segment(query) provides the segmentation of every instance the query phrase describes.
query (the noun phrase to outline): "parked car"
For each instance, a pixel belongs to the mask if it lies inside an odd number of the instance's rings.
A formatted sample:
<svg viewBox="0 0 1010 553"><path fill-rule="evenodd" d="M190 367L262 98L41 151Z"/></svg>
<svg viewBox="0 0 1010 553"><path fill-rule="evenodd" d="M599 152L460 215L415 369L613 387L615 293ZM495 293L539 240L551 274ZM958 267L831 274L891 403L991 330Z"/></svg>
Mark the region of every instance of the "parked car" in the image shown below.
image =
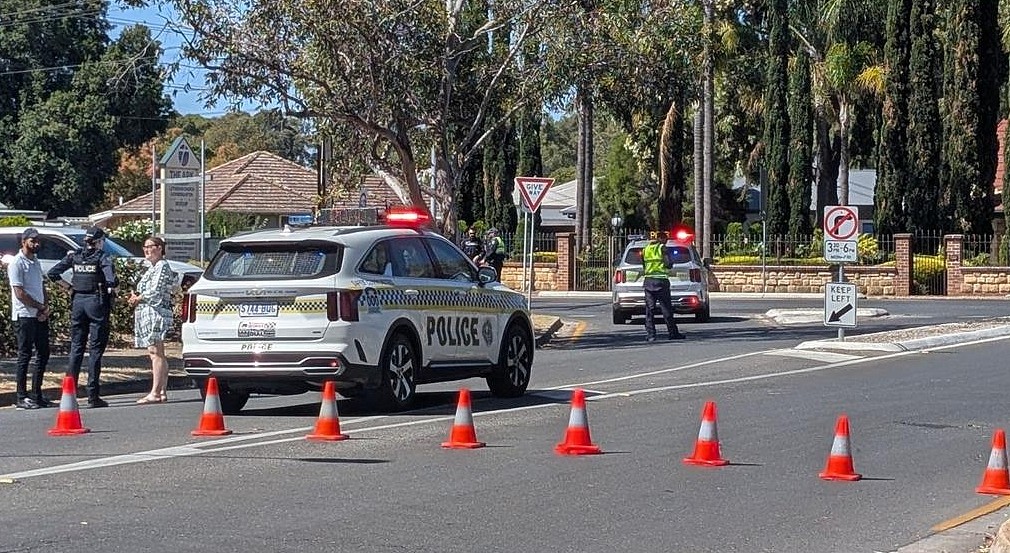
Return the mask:
<svg viewBox="0 0 1010 553"><path fill-rule="evenodd" d="M85 228L36 226L34 228L40 232L40 249L37 255L45 272L66 256L69 251L84 247ZM187 263L175 261L169 261L170 268L177 274L176 284L186 290L201 277L203 271L200 267ZM0 227L0 256L15 255L20 248L20 236L27 227ZM111 237L107 237L104 241L103 249L113 257L127 259L146 264L145 258L134 255ZM71 275L70 269L62 276L69 282Z"/></svg>
<svg viewBox="0 0 1010 553"><path fill-rule="evenodd" d="M710 317L709 274L710 260L701 258L693 243L693 235L685 230L674 230L666 244L674 263L668 272L671 288L672 305L675 313L693 314L699 322L707 322ZM634 316L644 316L645 308L642 250L650 241L643 235L630 235L629 242L615 267L612 288L613 324L625 324Z"/></svg>

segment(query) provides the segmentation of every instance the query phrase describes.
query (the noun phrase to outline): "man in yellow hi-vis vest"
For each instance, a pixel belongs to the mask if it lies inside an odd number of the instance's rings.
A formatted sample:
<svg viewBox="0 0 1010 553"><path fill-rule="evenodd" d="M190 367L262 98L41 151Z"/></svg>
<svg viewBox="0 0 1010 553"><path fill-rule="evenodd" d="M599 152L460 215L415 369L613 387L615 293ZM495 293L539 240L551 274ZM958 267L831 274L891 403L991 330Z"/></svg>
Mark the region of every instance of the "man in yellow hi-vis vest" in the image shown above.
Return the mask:
<svg viewBox="0 0 1010 553"><path fill-rule="evenodd" d="M668 236L665 231L659 231L644 248L642 254L644 274L645 308L645 326L647 333L647 340L652 343L656 338L656 331L654 318L657 301L661 309L668 332L669 339L674 340L684 339L685 335L680 333L674 321L668 272L672 264L666 248L666 243Z"/></svg>

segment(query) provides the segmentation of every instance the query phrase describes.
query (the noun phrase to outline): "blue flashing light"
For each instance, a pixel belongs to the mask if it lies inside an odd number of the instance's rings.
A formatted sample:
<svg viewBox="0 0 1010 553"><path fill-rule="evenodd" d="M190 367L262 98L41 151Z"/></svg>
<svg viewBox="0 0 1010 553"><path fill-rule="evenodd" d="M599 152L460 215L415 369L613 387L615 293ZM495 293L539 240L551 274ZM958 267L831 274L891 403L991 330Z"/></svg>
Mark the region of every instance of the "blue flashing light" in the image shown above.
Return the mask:
<svg viewBox="0 0 1010 553"><path fill-rule="evenodd" d="M304 226L313 224L315 218L310 214L298 214L296 215L289 215L287 219L287 224L292 225Z"/></svg>

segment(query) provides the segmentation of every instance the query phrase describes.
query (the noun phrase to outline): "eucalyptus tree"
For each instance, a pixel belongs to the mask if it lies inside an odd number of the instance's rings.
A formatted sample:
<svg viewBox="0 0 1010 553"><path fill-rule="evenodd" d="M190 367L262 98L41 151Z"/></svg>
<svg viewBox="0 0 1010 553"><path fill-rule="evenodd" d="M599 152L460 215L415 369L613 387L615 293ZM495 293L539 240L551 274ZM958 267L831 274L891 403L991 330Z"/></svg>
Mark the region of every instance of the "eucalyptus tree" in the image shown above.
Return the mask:
<svg viewBox="0 0 1010 553"><path fill-rule="evenodd" d="M322 124L335 123L352 133L348 140L367 145L352 151L415 206L427 206L418 179L419 165L426 165L433 149L435 171L434 188L429 191L443 216L443 230L455 232L455 188L462 172L490 134L526 105L539 105L545 96L554 94L556 65L532 62L518 68L517 54L529 40L540 40L546 25L578 7L571 0L490 1L472 4L461 0L392 0L381 2L313 0L276 0L252 3L241 0L172 0L193 37L184 53L208 69L209 96L224 99L255 98L266 104L278 103L287 114L314 119ZM462 105L457 96L463 77L475 80L483 95ZM489 47L492 34L509 29L508 48L501 52ZM560 59L550 42L544 42L544 61ZM493 103L507 106L497 117L489 118ZM479 16L464 16L469 8L476 8Z"/></svg>

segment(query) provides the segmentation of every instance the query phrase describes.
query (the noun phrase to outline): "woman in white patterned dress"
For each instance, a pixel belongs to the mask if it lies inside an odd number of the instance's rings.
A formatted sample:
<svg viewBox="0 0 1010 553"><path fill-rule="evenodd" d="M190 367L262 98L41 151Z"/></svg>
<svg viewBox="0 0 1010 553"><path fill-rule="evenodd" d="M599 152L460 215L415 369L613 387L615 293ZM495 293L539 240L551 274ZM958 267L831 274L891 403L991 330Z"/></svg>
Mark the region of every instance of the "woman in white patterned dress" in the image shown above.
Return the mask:
<svg viewBox="0 0 1010 553"><path fill-rule="evenodd" d="M148 395L138 400L137 404L163 403L167 401L168 364L163 343L167 332L171 328L173 317L171 302L171 295L176 276L165 259L165 241L160 237L153 236L146 239L143 247L146 260L151 264L150 268L143 274L136 288L128 300L130 305L135 308L135 346L139 348L147 348L152 364L152 389Z"/></svg>

